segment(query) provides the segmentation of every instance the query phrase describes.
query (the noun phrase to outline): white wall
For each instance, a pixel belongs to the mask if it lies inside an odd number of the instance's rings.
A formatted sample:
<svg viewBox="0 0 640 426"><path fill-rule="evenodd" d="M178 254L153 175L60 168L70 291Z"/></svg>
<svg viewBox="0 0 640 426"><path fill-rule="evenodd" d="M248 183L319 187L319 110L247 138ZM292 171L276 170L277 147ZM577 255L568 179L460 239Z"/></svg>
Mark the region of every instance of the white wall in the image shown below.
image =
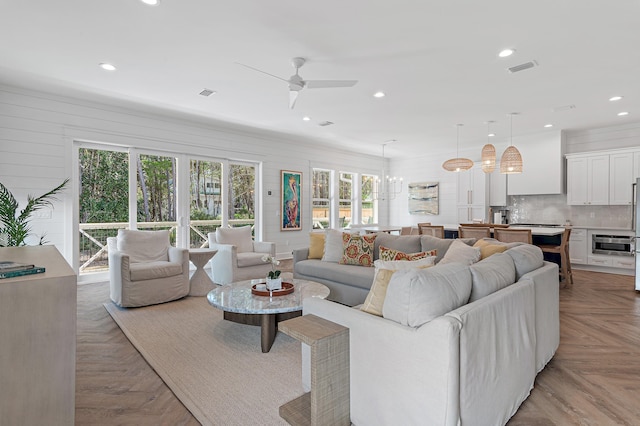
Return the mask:
<svg viewBox="0 0 640 426"><path fill-rule="evenodd" d="M312 168L319 167L358 173L379 174L381 157L331 149L330 155L318 141L299 139L284 135L210 121L200 118L127 104L123 107L102 100L73 98L15 87L0 85L0 181L11 190L22 206L28 194L41 195L72 175L74 140L89 141L175 152L183 152L210 157L261 162L263 173L263 240L277 242L277 252L282 255L290 254L291 249L308 246L308 233L311 229L310 193ZM47 241L56 245L71 264L72 255L74 201L77 197L73 190L67 190L56 205L51 217L34 220L34 233L46 232ZM280 185L280 171L283 169L303 172L302 212L303 230L281 232L279 223ZM381 206L379 223L387 223L386 207ZM266 190L272 190L272 195L268 196Z"/></svg>

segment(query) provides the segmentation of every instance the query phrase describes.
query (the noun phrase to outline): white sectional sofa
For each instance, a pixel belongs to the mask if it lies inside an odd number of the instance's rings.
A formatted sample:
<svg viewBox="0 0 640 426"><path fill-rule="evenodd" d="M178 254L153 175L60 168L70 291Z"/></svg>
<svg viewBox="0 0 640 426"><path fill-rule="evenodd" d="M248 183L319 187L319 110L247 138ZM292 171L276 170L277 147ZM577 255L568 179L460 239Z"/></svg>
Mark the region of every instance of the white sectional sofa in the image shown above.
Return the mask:
<svg viewBox="0 0 640 426"><path fill-rule="evenodd" d="M389 284L382 317L331 301L313 298L305 300L303 313L316 315L350 328L350 374L351 420L354 425L504 425L530 393L536 376L552 358L559 344L559 282L557 265L543 261L540 249L530 245L520 245L469 266L456 263L435 266L425 270L394 272ZM438 295L420 294L426 288L435 288L428 280L436 280L438 284L468 291L472 301L431 318L420 311ZM310 386L310 354L308 346L303 345L303 386L308 390ZM508 261L513 262L514 277L506 282L501 270L511 268ZM409 310L403 317L402 308Z"/></svg>

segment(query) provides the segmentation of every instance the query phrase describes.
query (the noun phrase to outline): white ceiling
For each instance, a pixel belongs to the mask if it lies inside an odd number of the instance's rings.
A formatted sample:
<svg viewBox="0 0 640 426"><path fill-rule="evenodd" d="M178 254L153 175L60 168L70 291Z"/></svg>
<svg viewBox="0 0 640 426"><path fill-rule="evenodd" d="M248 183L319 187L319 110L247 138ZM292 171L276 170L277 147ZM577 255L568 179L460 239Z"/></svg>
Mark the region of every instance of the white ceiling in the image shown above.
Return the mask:
<svg viewBox="0 0 640 426"><path fill-rule="evenodd" d="M439 1L327 0L314 2L295 0L163 0L159 6L149 7L137 0L0 0L0 80L4 83L77 90L291 134L363 152L381 153L381 143L394 138L399 141L387 148L387 156L400 157L430 150L455 149L456 123L465 123L460 134L460 147L480 145L486 141L487 120L495 120L492 130L501 138L509 136L508 112L520 112L513 123L514 135L549 131L542 125L554 123L554 129L574 130L622 124L640 120L640 53L640 0L537 0ZM299 73L306 79L357 79L359 84L351 88L311 89L301 92L294 110L288 109L288 89L286 83L235 64L241 62L287 79L294 72L289 60L297 55L309 60ZM540 66L511 75L505 68L535 60ZM499 59L497 52L506 46L518 49L511 58ZM110 73L97 67L100 62L112 62L119 70ZM205 87L218 92L209 98L197 95ZM576 109L555 113L553 109L574 104ZM378 100L371 95L380 89L388 95ZM625 96L620 102L607 101L613 95ZM323 128L317 123L327 120L336 124ZM628 117L617 117L619 111L630 111ZM310 122L301 121L304 115L312 117Z"/></svg>

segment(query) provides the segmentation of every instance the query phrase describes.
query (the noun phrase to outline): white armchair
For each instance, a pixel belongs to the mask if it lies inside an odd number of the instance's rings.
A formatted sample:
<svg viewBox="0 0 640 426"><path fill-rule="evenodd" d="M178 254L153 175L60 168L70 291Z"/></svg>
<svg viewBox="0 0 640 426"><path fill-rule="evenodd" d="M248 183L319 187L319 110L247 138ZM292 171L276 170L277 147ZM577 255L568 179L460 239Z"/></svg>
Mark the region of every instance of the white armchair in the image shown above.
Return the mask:
<svg viewBox="0 0 640 426"><path fill-rule="evenodd" d="M190 289L189 278L189 254L187 249L172 247L169 240L169 231L140 231L119 229L117 237L107 238L108 250L110 282L110 297L113 302L122 307L136 307L162 303L178 299L187 295Z"/></svg>
<svg viewBox="0 0 640 426"><path fill-rule="evenodd" d="M219 228L215 231L208 234L210 248L218 250L217 254L210 260L214 283L225 284L238 281L266 277L271 268L271 264L263 261L262 256L269 254L275 257L275 243L253 241L250 226L234 228Z"/></svg>

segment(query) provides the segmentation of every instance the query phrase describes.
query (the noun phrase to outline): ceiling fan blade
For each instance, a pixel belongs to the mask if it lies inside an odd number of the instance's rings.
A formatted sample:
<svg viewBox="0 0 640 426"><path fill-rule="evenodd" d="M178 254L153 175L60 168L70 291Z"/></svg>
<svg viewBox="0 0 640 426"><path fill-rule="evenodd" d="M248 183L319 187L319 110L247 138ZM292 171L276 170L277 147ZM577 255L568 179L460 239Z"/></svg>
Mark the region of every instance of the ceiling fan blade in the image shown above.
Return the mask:
<svg viewBox="0 0 640 426"><path fill-rule="evenodd" d="M354 86L358 81L356 80L304 80L305 88L313 89L314 88L331 88L350 87Z"/></svg>
<svg viewBox="0 0 640 426"><path fill-rule="evenodd" d="M299 91L295 91L293 90L289 92L289 105L290 109L293 109L299 93Z"/></svg>
<svg viewBox="0 0 640 426"><path fill-rule="evenodd" d="M248 65L236 62L236 64L243 66L250 69L267 75L283 81L289 83L289 80L285 79L280 77L266 72L256 68L252 67Z"/></svg>

